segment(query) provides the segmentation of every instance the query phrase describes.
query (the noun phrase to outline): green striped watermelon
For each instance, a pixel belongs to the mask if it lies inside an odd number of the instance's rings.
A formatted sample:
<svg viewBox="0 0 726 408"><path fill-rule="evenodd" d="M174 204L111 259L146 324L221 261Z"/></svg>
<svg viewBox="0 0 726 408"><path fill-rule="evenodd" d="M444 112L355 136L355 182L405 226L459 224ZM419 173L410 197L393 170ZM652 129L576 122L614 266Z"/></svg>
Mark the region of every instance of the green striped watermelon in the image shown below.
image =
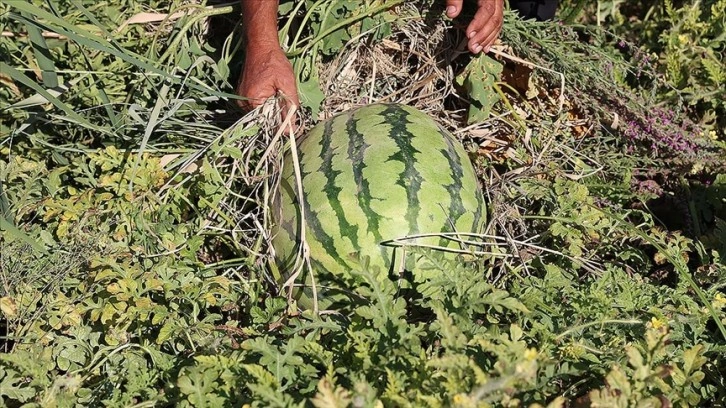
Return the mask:
<svg viewBox="0 0 726 408"><path fill-rule="evenodd" d="M402 264L415 271L416 259L407 259L402 263L402 250L379 244L385 241L418 233L464 232L480 232L486 217L485 207L472 164L459 141L427 115L411 107L398 104L375 104L340 114L314 127L297 145L302 180L307 240L310 250L310 259L318 283L360 267L360 260L370 256L370 266L378 266L381 279L397 272ZM288 277L295 262L300 244L300 210L292 157L289 151L284 159L280 186L273 208L274 231L273 244L281 281ZM457 242L437 237L408 242L457 247ZM311 282L300 275L296 283Z"/></svg>

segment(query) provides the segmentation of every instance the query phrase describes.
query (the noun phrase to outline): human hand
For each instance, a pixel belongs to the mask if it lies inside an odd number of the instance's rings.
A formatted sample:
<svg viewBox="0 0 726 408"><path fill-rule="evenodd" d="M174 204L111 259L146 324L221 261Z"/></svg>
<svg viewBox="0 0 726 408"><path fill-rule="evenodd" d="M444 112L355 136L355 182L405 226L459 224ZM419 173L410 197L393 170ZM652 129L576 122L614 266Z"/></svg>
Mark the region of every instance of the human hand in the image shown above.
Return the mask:
<svg viewBox="0 0 726 408"><path fill-rule="evenodd" d="M476 54L482 51L488 52L490 47L496 40L502 27L503 19L503 0L477 0L478 8L476 13L466 30L466 34L468 39L468 47L471 52ZM446 12L448 17L453 18L457 17L460 13L462 9L463 0L446 0L447 5Z"/></svg>
<svg viewBox="0 0 726 408"><path fill-rule="evenodd" d="M243 69L237 89L238 94L246 98L238 101L239 106L246 110L252 109L264 103L266 99L281 93L283 97L283 120L291 107L300 105L296 80L292 66L277 43L257 44L248 47ZM296 118L292 118L294 123Z"/></svg>

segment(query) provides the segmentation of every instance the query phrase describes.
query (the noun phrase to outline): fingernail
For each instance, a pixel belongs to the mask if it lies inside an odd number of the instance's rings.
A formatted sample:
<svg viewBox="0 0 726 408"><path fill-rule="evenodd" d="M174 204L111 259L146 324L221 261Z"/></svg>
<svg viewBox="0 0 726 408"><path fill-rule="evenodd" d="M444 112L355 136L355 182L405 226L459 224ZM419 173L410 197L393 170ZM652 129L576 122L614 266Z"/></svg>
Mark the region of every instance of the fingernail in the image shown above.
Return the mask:
<svg viewBox="0 0 726 408"><path fill-rule="evenodd" d="M466 36L470 39L474 37L477 33L476 31L473 31L471 32Z"/></svg>
<svg viewBox="0 0 726 408"><path fill-rule="evenodd" d="M453 14L456 12L456 7L454 6L448 6L446 10L447 15L451 16Z"/></svg>
<svg viewBox="0 0 726 408"><path fill-rule="evenodd" d="M478 44L475 44L473 47L474 53L478 53L482 51L482 46Z"/></svg>
<svg viewBox="0 0 726 408"><path fill-rule="evenodd" d="M486 46L488 47L484 48L484 53L488 53L490 50L490 46Z"/></svg>

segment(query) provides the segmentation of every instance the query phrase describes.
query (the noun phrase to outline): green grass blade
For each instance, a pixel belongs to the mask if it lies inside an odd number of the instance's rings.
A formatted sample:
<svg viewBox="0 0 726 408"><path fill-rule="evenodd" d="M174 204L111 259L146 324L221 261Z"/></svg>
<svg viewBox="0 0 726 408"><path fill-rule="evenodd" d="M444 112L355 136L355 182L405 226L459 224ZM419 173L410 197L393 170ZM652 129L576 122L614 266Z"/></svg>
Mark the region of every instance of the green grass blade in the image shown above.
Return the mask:
<svg viewBox="0 0 726 408"><path fill-rule="evenodd" d="M88 47L90 49L108 53L120 58L126 62L130 63L144 69L151 73L157 74L171 79L175 79L162 70L145 61L139 56L126 49L121 49L102 38L94 34L79 27L74 26L55 16L45 11L31 5L24 3L18 3L13 6L29 13L36 18L42 18L54 25L47 28L66 37L82 46ZM30 24L42 24L37 22L26 19L21 15L13 15L18 20Z"/></svg>
<svg viewBox="0 0 726 408"><path fill-rule="evenodd" d="M85 7L77 0L72 0L71 2L75 8L79 10L86 18L100 30L105 37L110 38L113 36L106 28L102 22L97 19L96 16ZM115 46L119 46L113 39L111 40Z"/></svg>
<svg viewBox="0 0 726 408"><path fill-rule="evenodd" d="M129 192L133 191L133 181L149 140L154 130L159 123L159 118L161 114L162 108L168 107L169 102L167 96L169 89L168 85L164 85L158 94L158 97L155 105L151 112L139 147L138 152L131 171L131 180L128 185Z"/></svg>
<svg viewBox="0 0 726 408"><path fill-rule="evenodd" d="M12 7L22 12L27 13L36 19L42 19L53 25L46 28L67 37L82 46L116 56L126 62L139 67L142 71L160 76L176 84L182 84L181 77L171 75L150 62L146 58L114 44L103 38L93 33L71 24L56 16L31 4L24 2L13 2ZM226 98L238 99L238 95L213 91L209 87L191 82L186 85L195 90ZM23 22L36 25L47 24L28 20L21 15L10 13L11 17Z"/></svg>
<svg viewBox="0 0 726 408"><path fill-rule="evenodd" d="M99 92L99 96L103 102L103 106L111 123L113 128L117 128L120 123L120 119L114 110L110 99L102 86L96 86L95 89ZM103 24L98 20L94 14L76 0L71 3L87 18L100 29L104 36L111 38L112 36ZM90 73L94 80L94 84L104 83L95 73ZM93 71L94 69L87 55L82 55L87 62L89 71ZM112 40L117 47L121 48L116 42Z"/></svg>
<svg viewBox="0 0 726 408"><path fill-rule="evenodd" d="M103 87L103 80L96 75L93 71L93 67L90 61L86 55L84 55L84 59L88 65L88 68L93 79L93 85L96 91L98 91L100 99L103 103L103 107L111 123L112 128L117 128L121 125L121 120L116 113L113 108L113 104L105 91ZM101 86L96 85L101 83Z"/></svg>
<svg viewBox="0 0 726 408"><path fill-rule="evenodd" d="M32 89L52 103L53 105L67 114L69 119L83 126L103 133L108 134L108 130L92 124L84 118L76 113L72 108L60 100L54 95L21 72L10 66L4 62L0 62L0 71L9 74L12 79Z"/></svg>
<svg viewBox="0 0 726 408"><path fill-rule="evenodd" d="M3 182L1 180L0 183L0 218L8 219L6 218L9 217L9 205L6 194L4 192Z"/></svg>
<svg viewBox="0 0 726 408"><path fill-rule="evenodd" d="M24 109L49 103L50 101L42 95L38 94L35 94L9 106L8 109ZM82 74L68 82L68 84L60 84L53 89L47 89L47 92L56 97L61 95L74 87L78 83L85 78L87 74Z"/></svg>
<svg viewBox="0 0 726 408"><path fill-rule="evenodd" d="M15 226L4 217L0 217L0 231L4 240L11 241L20 241L30 246L37 254L47 254L47 249L41 244Z"/></svg>
<svg viewBox="0 0 726 408"><path fill-rule="evenodd" d="M37 25L26 23L26 28L28 33L28 37L33 48L37 63L42 72L43 85L47 88L55 88L59 84L55 66L50 52L40 29Z"/></svg>

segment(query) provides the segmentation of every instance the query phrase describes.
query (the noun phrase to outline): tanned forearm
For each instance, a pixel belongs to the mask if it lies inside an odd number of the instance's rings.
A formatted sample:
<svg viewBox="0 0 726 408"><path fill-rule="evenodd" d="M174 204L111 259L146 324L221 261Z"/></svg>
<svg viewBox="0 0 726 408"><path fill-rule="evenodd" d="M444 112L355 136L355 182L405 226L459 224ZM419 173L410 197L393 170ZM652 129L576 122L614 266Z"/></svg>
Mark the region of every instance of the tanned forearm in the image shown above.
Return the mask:
<svg viewBox="0 0 726 408"><path fill-rule="evenodd" d="M244 63L237 89L237 93L245 98L237 102L245 109L252 109L264 103L268 98L280 95L284 97L284 113L300 104L298 95L296 79L292 66L279 45L277 20L279 0L241 0L243 33L246 44L246 49Z"/></svg>
<svg viewBox="0 0 726 408"><path fill-rule="evenodd" d="M241 0L242 8L242 15L243 31L248 48L269 47L273 45L279 46L277 26L277 17L279 0Z"/></svg>

